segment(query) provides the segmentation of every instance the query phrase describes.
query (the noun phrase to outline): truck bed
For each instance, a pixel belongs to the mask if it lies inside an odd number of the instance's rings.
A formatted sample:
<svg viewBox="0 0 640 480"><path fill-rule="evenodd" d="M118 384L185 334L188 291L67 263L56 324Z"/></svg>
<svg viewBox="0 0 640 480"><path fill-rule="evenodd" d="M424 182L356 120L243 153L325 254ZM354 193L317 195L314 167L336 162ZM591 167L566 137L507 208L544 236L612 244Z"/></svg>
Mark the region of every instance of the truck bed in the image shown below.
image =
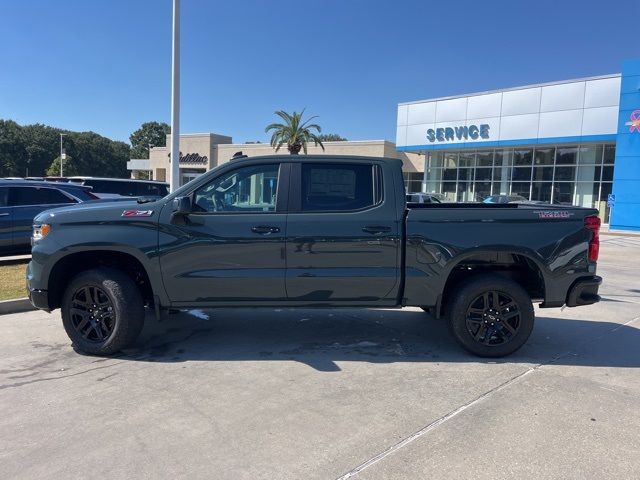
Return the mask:
<svg viewBox="0 0 640 480"><path fill-rule="evenodd" d="M543 306L560 306L565 303L567 290L578 277L595 274L595 267L589 264L587 256L590 232L584 228L585 217L599 214L595 209L567 206L527 204L443 203L439 204L408 204L406 212L406 230L405 265L406 277L403 303L410 305L417 303L419 299L425 299L425 305L436 305L441 301L434 292L444 291L443 279L447 279L454 269L465 269L474 268L474 263L490 264L499 267L510 268L521 265L537 272L539 288L536 297L537 301L544 301ZM532 277L531 284L537 283Z"/></svg>

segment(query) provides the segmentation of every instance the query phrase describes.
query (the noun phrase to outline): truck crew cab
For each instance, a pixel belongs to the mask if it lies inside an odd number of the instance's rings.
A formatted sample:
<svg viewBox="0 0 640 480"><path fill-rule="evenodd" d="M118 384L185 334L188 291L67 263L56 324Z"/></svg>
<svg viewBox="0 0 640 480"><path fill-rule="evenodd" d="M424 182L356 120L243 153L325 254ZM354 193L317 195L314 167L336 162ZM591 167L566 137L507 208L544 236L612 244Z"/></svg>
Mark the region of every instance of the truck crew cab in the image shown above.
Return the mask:
<svg viewBox="0 0 640 480"><path fill-rule="evenodd" d="M596 274L600 222L594 209L541 205L504 204L406 203L400 159L337 156L290 155L236 159L200 176L164 198L150 203L113 203L54 209L40 214L34 221L32 259L27 270L28 293L34 306L47 311L61 308L63 326L77 349L94 354L112 354L133 343L143 327L146 307L159 315L166 309L232 307L391 307L418 306L448 320L455 339L469 351L479 356L498 357L513 353L527 341L534 324L533 301L544 307L576 306L597 303L600 279Z"/></svg>

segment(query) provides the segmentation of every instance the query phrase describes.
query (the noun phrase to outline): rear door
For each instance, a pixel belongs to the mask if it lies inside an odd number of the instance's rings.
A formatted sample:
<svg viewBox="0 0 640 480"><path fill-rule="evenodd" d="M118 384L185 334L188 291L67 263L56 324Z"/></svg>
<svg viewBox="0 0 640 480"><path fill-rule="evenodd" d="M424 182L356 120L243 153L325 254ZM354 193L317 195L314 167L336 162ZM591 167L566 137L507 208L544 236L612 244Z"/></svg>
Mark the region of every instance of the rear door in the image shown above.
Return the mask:
<svg viewBox="0 0 640 480"><path fill-rule="evenodd" d="M12 246L12 223L11 208L8 204L8 187L0 187L0 250L9 250Z"/></svg>
<svg viewBox="0 0 640 480"><path fill-rule="evenodd" d="M348 163L331 161L329 156L327 161L315 163L297 163L292 166L289 216L287 226L287 270L286 287L289 301L305 304L340 305L355 305L394 304L398 293L401 225L396 216L393 184L385 186L383 175L383 165L363 162Z"/></svg>

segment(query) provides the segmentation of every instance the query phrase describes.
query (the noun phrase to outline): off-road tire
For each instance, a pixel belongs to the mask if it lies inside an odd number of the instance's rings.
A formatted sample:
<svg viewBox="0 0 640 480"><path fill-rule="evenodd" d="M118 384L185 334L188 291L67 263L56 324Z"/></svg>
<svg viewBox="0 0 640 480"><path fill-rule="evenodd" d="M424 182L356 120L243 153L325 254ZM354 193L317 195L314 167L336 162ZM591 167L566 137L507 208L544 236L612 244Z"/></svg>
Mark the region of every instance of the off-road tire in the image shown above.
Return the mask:
<svg viewBox="0 0 640 480"><path fill-rule="evenodd" d="M474 276L458 284L454 295L447 303L448 322L454 338L469 352L482 357L502 357L515 352L525 344L531 334L534 323L534 309L529 295L518 283L498 275L487 274ZM494 309L494 293L497 294L498 304ZM488 305L484 308L488 297Z"/></svg>
<svg viewBox="0 0 640 480"><path fill-rule="evenodd" d="M80 273L71 280L63 295L61 309L63 325L75 349L92 355L109 355L115 353L132 344L136 339L143 328L145 312L143 300L140 290L130 277L118 270L109 268L97 268ZM88 300L86 292L97 292L96 296L104 303L97 303L100 314L94 313L84 314L85 308L97 312L89 303L85 307L84 303ZM98 332L97 327L91 327L89 323L103 321L105 326ZM84 322L84 331L93 329L90 334L83 335L77 327ZM87 319L92 315L96 315L96 319Z"/></svg>

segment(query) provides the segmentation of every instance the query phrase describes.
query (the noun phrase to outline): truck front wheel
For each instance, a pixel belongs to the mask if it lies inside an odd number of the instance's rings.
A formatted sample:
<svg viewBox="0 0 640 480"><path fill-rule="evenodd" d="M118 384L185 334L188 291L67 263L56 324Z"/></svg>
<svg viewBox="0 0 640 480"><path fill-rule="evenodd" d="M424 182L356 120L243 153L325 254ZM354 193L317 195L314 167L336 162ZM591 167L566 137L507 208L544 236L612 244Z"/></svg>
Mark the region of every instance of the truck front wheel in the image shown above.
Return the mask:
<svg viewBox="0 0 640 480"><path fill-rule="evenodd" d="M517 351L528 339L532 331L534 322L534 312L531 300L527 292L517 283L497 275L478 275L460 284L454 297L449 304L449 321L452 333L458 342L469 352L482 357L501 357Z"/></svg>
<svg viewBox="0 0 640 480"><path fill-rule="evenodd" d="M107 355L115 353L133 343L142 329L144 322L144 306L141 294L134 282L124 273L116 269L101 268L83 272L74 277L67 287L63 295L61 310L63 325L75 348L86 353L97 355Z"/></svg>

